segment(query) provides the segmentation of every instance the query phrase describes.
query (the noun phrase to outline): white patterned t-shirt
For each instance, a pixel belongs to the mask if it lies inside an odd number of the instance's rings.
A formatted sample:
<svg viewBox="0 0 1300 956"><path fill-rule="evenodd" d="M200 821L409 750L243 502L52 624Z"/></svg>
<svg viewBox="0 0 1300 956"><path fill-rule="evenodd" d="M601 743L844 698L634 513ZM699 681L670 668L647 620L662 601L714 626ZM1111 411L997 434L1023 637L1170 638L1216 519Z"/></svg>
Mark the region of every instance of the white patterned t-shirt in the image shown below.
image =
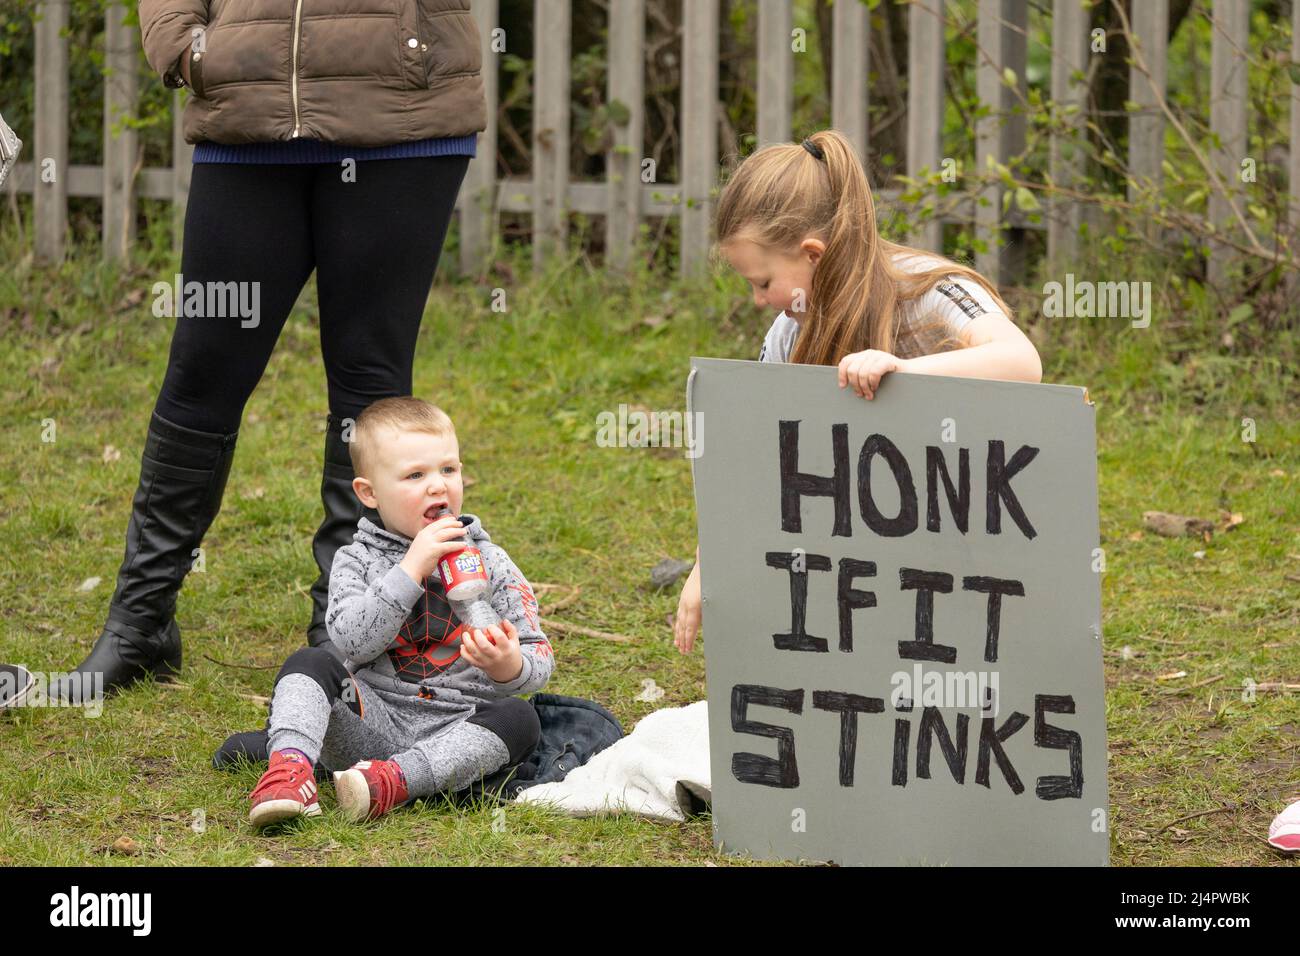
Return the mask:
<svg viewBox="0 0 1300 956"><path fill-rule="evenodd" d="M921 332L926 324L938 320L949 327L955 337L964 326L983 314L1005 314L981 285L955 275L948 275L917 299L900 305L898 318L899 332L896 337L894 354L904 359L932 353L944 337L941 331ZM789 362L800 328L799 323L783 310L767 332L758 358L762 362ZM908 255L896 258L894 263L909 272L916 272L945 262L937 257Z"/></svg>

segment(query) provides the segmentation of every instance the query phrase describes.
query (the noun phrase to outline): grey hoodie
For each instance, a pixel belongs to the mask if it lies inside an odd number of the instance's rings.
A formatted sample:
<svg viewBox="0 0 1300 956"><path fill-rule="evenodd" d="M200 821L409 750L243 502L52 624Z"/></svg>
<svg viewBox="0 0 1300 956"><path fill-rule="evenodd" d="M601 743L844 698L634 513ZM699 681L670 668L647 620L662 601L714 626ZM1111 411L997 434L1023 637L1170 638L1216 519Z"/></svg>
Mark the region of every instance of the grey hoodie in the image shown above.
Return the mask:
<svg viewBox="0 0 1300 956"><path fill-rule="evenodd" d="M500 684L459 656L463 626L446 600L444 586L436 572L417 585L399 565L412 540L361 517L352 543L337 550L331 570L326 625L331 640L346 654L354 677L392 703L418 706L428 716L438 710L450 721L469 715L477 702L537 691L549 680L554 662L551 646L539 626L538 605L530 585L503 549L493 543L476 516L468 515L467 537L482 553L490 581L488 600L500 618L511 622L518 631L523 667L518 679Z"/></svg>

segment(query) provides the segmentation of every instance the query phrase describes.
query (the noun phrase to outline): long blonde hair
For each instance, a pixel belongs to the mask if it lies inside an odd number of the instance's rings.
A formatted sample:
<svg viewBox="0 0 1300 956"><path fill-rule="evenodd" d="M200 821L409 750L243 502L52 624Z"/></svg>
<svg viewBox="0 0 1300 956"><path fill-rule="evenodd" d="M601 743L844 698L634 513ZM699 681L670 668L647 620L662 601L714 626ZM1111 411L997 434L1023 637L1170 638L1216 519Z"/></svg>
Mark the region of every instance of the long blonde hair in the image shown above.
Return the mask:
<svg viewBox="0 0 1300 956"><path fill-rule="evenodd" d="M799 143L770 144L747 157L732 170L718 199L715 221L716 239L710 254L716 264L724 242L743 239L786 255L792 254L806 237L820 238L827 246L816 267L791 362L834 366L848 353L871 349L894 352L901 330L898 306L918 298L949 274L965 277L985 288L1008 317L1013 314L995 288L975 270L945 258L943 265L910 274L893 263L895 255L933 256L937 254L885 240L878 232L876 210L868 178L852 144L838 131L830 128L808 137L824 156L820 160ZM939 351L964 344L951 334L951 327L937 319L911 335L941 329L941 338L930 350Z"/></svg>

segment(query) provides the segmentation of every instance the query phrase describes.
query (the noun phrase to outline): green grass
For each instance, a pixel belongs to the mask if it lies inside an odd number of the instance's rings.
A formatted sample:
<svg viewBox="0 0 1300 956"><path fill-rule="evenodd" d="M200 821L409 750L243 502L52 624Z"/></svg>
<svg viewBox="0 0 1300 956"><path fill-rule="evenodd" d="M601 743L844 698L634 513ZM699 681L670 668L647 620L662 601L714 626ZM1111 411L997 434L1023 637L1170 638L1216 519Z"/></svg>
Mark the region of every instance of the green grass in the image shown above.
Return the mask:
<svg viewBox="0 0 1300 956"><path fill-rule="evenodd" d="M1116 864L1265 864L1279 862L1260 837L1300 780L1297 697L1268 692L1243 702L1243 679L1300 681L1300 460L1292 338L1237 355L1204 344L1212 315L1166 329L1132 330L1117 322L1035 330L1050 381L1087 385L1098 408L1113 860ZM714 851L708 817L672 826L617 815L578 820L523 806L453 808L439 801L361 829L336 819L327 787L324 817L271 835L255 835L246 823L246 798L259 772L216 773L207 761L227 732L260 726L266 708L240 694L267 695L278 663L303 643L316 569L308 545L316 525L325 394L313 287L308 286L247 409L224 507L204 542L206 570L188 577L179 604L188 691L141 684L109 702L98 720L68 709L19 709L0 717L0 864L422 864L690 864L739 862ZM470 486L466 500L532 580L582 586L580 601L556 616L588 627L634 635L631 645L554 633L558 669L549 691L599 699L630 728L651 709L696 701L705 695L703 656L678 657L666 622L678 590L650 591L647 570L663 556L690 557L695 530L689 462L678 451L595 447L595 415L622 403L680 410L689 355L753 358L766 325L734 275L686 283L640 273L623 280L594 269L577 254L539 277L513 259L514 281L438 282L430 299L416 357L415 392L442 405L457 423ZM102 267L91 250L56 270L34 268L12 235L1 250L12 265L0 278L0 389L11 425L0 448L0 595L0 659L48 671L77 665L98 633L117 572L148 416L166 364L172 322L151 315L149 285L175 270L165 255L145 249L132 272ZM1145 509L1215 516L1221 507L1244 514L1243 524L1209 543L1136 535ZM634 700L648 678L666 691L654 705ZM1226 806L1236 807L1160 830L1179 816ZM136 841L134 857L109 852L122 835ZM1258 423L1255 443L1239 438L1243 415ZM42 419L57 423L57 442L41 442ZM490 310L495 286L505 289L507 312ZM102 579L88 594L77 588L92 575ZM1155 680L1179 669L1187 678Z"/></svg>

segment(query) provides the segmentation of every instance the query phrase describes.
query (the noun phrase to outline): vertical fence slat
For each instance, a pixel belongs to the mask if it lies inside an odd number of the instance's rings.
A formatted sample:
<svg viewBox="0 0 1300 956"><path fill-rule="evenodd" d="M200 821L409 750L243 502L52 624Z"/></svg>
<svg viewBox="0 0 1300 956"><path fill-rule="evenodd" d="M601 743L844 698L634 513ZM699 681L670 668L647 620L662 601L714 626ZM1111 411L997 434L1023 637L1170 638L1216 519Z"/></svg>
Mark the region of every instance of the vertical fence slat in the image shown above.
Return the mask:
<svg viewBox="0 0 1300 956"><path fill-rule="evenodd" d="M1212 162L1223 184L1234 198L1241 199L1239 171L1247 149L1247 52L1249 19L1249 0L1214 0L1212 8L1211 92L1210 113L1211 132L1219 136L1221 148L1212 149ZM1220 231L1232 230L1235 220L1229 202L1217 189L1211 189L1208 208L1210 222ZM1223 281L1231 258L1221 244L1212 242L1208 265L1208 278L1213 283Z"/></svg>
<svg viewBox="0 0 1300 956"><path fill-rule="evenodd" d="M757 85L757 143L759 147L772 143L788 141L791 136L793 83L792 8L788 0L758 0Z"/></svg>
<svg viewBox="0 0 1300 956"><path fill-rule="evenodd" d="M1088 10L1081 0L1054 0L1052 10L1051 97L1060 113L1062 123L1068 132L1051 134L1049 148L1049 175L1056 188L1075 187L1083 169L1083 153L1077 141L1083 134L1086 89L1081 77L1086 71L1088 43ZM1077 235L1080 219L1079 204L1072 199L1053 199L1048 215L1048 251L1049 271L1056 272L1073 260L1077 252ZM1077 112L1067 113L1067 107L1077 107Z"/></svg>
<svg viewBox="0 0 1300 956"><path fill-rule="evenodd" d="M1291 198L1290 223L1293 240L1292 252L1294 256L1300 248L1300 83L1292 83L1291 89L1290 135L1289 148L1289 191ZM1291 64L1300 64L1300 2L1293 2L1293 38L1291 50Z"/></svg>
<svg viewBox="0 0 1300 956"><path fill-rule="evenodd" d="M538 0L535 9L535 60L533 144L533 265L535 270L541 270L547 257L565 252L567 240L567 193L569 168L571 0Z"/></svg>
<svg viewBox="0 0 1300 956"><path fill-rule="evenodd" d="M493 33L499 22L499 0L472 0L471 7L480 34L482 67L481 73L486 101L486 128L479 135L476 146L476 156L470 160L463 185L457 200L460 235L459 266L462 275L480 276L486 273L492 240L496 230L496 195L497 111L499 99L499 54L492 49Z"/></svg>
<svg viewBox="0 0 1300 956"><path fill-rule="evenodd" d="M835 3L832 8L832 123L856 148L865 166L868 157L869 137L869 104L867 80L869 65L869 12L865 5L858 3Z"/></svg>
<svg viewBox="0 0 1300 956"><path fill-rule="evenodd" d="M976 120L975 139L976 176L991 177L980 191L980 200L975 207L975 236L986 248L976 251L975 268L995 285L1003 281L1000 249L1003 185L994 178L993 162L1005 163L1007 158L1002 130L1006 121L1007 91L1003 76L1008 63L1007 34L1003 24L1005 0L979 0L977 30L977 95L981 106L989 111Z"/></svg>
<svg viewBox="0 0 1300 956"><path fill-rule="evenodd" d="M608 210L606 218L606 262L612 268L622 271L628 267L640 223L641 167L644 145L645 0L612 0L609 17L609 98L611 103L620 103L627 110L627 124L614 124L613 146L606 154L608 190Z"/></svg>
<svg viewBox="0 0 1300 956"><path fill-rule="evenodd" d="M1003 164L1025 149L1026 123L1023 109L1018 109L1027 87L1026 68L1028 9L1026 0L979 0L977 32L977 93L980 103L991 111L976 121L976 175L986 177L995 176L990 160ZM1001 229L1004 186L991 178L981 189L979 197L985 204L975 204L975 235L986 247L975 255L976 268L995 284L1006 282L1023 271L1024 250L1023 229ZM1016 87L1008 86L1003 77L1007 68L1016 75Z"/></svg>
<svg viewBox="0 0 1300 956"><path fill-rule="evenodd" d="M1017 75L1016 88L1007 87L1003 89L1004 105L1007 115L1001 131L1002 153L1008 159L1026 153L1028 120L1025 105L1028 90L1029 0L1003 0L1004 29L1002 42L1007 64ZM1000 252L1002 282L1022 282L1025 276L1028 258L1025 228L1013 226L1005 231L1006 244Z"/></svg>
<svg viewBox="0 0 1300 956"><path fill-rule="evenodd" d="M1130 201L1134 201L1142 189L1159 188L1163 181L1162 163L1164 156L1165 117L1158 103L1166 94L1167 71L1168 0L1145 0L1133 6L1132 29L1141 56L1150 75L1144 74L1134 62L1130 69L1130 98L1139 108L1129 116L1129 166L1132 182L1127 190Z"/></svg>
<svg viewBox="0 0 1300 956"><path fill-rule="evenodd" d="M36 12L35 35L35 100L33 178L35 245L35 258L44 261L57 261L63 258L67 223L68 167L68 41L61 33L68 24L69 0L41 0ZM54 181L43 182L43 163L51 161Z"/></svg>
<svg viewBox="0 0 1300 956"><path fill-rule="evenodd" d="M941 158L944 100L944 0L916 0L909 8L908 43L907 165L909 176L916 177L926 168L931 175L938 172ZM936 218L910 232L909 243L936 252L942 252L942 223Z"/></svg>
<svg viewBox="0 0 1300 956"><path fill-rule="evenodd" d="M172 95L172 203L172 246L174 251L180 252L183 245L185 217L192 173L194 145L185 141L183 130L183 111L185 99L190 94L177 88Z"/></svg>
<svg viewBox="0 0 1300 956"><path fill-rule="evenodd" d="M138 91L138 28L122 22L129 9L120 5L109 5L106 12L104 49L105 53L103 153L102 255L108 260L126 260L136 233L135 180L139 146L137 132L122 121L135 115ZM114 131L114 125L123 124L121 131Z"/></svg>
<svg viewBox="0 0 1300 956"><path fill-rule="evenodd" d="M683 5L683 65L681 99L682 122L680 236L680 271L683 276L696 274L705 266L714 199L711 194L717 180L718 124L719 5L717 0L693 0Z"/></svg>

